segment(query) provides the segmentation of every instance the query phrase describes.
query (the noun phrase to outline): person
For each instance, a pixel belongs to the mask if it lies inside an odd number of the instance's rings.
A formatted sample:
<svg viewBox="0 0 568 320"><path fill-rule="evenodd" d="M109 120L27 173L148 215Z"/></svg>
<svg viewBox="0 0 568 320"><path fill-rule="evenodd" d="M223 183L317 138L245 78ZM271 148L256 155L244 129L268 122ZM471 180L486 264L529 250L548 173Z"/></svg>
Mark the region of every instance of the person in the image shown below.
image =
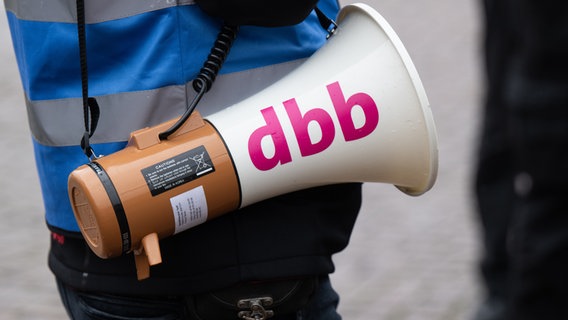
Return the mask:
<svg viewBox="0 0 568 320"><path fill-rule="evenodd" d="M480 266L485 300L473 319L479 320L568 319L568 278L565 271L568 267L568 202L566 202L568 169L568 70L568 4L549 1L532 1L484 0L483 4L484 14L484 55L486 79L486 90L475 183L475 192L481 229L483 254Z"/></svg>
<svg viewBox="0 0 568 320"><path fill-rule="evenodd" d="M313 11L315 2L289 2L258 9L252 2L212 1L156 1L152 0L82 1L51 0L47 1L4 0L24 92L37 167L44 201L46 223L52 235L48 264L55 277L63 305L71 319L231 319L256 316L260 319L341 319L336 310L339 297L332 287L328 275L335 270L331 256L346 247L361 204L361 184L354 183L324 186L282 195L228 214L161 241L162 263L152 267L150 278L138 281L132 253L104 260L92 253L79 232L67 195L67 177L72 170L89 161L83 152L91 147L95 156L110 154L123 148L131 131L161 123L181 115L194 95L191 85L207 56L224 21L241 25L235 41L217 79L196 108L206 116L242 100L281 78L324 44L327 34ZM316 6L329 17L335 17L340 6L336 0L320 0ZM93 109L90 98L94 98L101 113ZM265 295L273 299L273 304L265 303ZM97 114L98 125L92 124ZM81 33L85 44L81 49Z"/></svg>

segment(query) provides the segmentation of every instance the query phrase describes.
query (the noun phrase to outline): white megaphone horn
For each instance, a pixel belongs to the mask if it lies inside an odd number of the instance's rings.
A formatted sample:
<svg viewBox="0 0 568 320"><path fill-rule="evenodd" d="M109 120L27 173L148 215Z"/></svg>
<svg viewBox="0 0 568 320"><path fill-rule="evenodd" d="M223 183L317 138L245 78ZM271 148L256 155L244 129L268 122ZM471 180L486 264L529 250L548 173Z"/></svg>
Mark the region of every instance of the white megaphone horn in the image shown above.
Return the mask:
<svg viewBox="0 0 568 320"><path fill-rule="evenodd" d="M324 46L298 68L270 87L241 102L203 119L196 111L181 128L162 142L157 136L171 126L176 120L133 132L126 148L77 168L69 177L69 197L80 228L89 246L99 257L108 258L131 252L135 253L139 279L149 276L149 266L161 262L158 240L182 231L226 213L281 194L321 185L351 182L378 182L392 184L409 195L419 195L432 188L437 174L437 140L434 122L423 86L409 56L400 40L385 20L366 4L347 5L340 11L337 30Z"/></svg>

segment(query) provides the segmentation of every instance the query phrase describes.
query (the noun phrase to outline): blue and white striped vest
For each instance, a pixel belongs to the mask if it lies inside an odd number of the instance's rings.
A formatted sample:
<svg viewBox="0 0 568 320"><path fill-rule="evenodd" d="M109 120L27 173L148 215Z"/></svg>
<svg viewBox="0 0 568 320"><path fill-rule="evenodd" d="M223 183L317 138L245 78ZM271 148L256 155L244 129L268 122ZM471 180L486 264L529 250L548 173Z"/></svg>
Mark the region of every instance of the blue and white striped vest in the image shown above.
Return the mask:
<svg viewBox="0 0 568 320"><path fill-rule="evenodd" d="M109 154L123 148L132 131L169 120L181 114L194 93L190 84L205 60L221 26L220 22L206 15L190 0L93 0L86 3L86 29L90 95L96 97L101 109L100 123L90 142L97 154ZM73 169L88 161L79 145L84 130L75 0L4 0L26 100L38 172L40 178L48 225L68 231L79 231L67 197L67 176ZM314 12L303 23L288 27L270 28L243 26L212 89L198 105L199 112L206 115L226 107L274 82L324 44L326 32L320 25ZM334 0L321 0L318 7L329 16L335 17L339 4Z"/></svg>

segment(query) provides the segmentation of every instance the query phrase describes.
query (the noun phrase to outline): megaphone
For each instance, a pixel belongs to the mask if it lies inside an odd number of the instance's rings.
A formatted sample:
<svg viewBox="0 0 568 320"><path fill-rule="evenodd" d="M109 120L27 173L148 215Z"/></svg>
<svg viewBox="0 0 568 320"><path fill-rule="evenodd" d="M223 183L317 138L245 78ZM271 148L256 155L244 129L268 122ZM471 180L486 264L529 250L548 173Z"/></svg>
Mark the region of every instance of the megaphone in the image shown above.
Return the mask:
<svg viewBox="0 0 568 320"><path fill-rule="evenodd" d="M346 5L339 13L338 28L325 45L296 69L275 84L233 106L203 118L196 110L178 131L162 142L157 136L170 127L176 120L133 132L125 149L97 159L76 169L69 177L69 197L80 229L92 251L101 258L109 258L134 251L139 280L149 276L149 265L161 263L159 239L170 236L229 212L281 194L322 185L350 182L378 182L392 184L409 195L421 195L432 187L436 179L438 162L436 129L425 92L416 70L404 46L388 23L372 8L363 4Z"/></svg>

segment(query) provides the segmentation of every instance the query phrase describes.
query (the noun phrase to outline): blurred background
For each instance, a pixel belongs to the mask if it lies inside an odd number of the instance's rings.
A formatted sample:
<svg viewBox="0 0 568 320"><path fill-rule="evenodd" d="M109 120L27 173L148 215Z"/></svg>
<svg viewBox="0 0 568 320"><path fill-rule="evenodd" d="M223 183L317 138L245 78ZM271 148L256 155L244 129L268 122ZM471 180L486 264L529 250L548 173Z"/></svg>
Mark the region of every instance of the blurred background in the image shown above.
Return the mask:
<svg viewBox="0 0 568 320"><path fill-rule="evenodd" d="M420 197L408 197L392 186L383 184L365 184L364 189L364 204L348 248L335 257L337 270L331 277L341 296L340 310L345 320L443 320L470 319L480 298L477 274L478 240L477 223L471 197L471 176L475 160L474 156L481 97L480 87L479 34L480 29L479 0L365 0L387 19L407 48L421 77L430 101L439 136L439 171L437 183L431 191ZM0 214L0 319L20 320L27 319L61 320L66 318L47 264L48 233L45 224L22 91L5 14L0 18Z"/></svg>

